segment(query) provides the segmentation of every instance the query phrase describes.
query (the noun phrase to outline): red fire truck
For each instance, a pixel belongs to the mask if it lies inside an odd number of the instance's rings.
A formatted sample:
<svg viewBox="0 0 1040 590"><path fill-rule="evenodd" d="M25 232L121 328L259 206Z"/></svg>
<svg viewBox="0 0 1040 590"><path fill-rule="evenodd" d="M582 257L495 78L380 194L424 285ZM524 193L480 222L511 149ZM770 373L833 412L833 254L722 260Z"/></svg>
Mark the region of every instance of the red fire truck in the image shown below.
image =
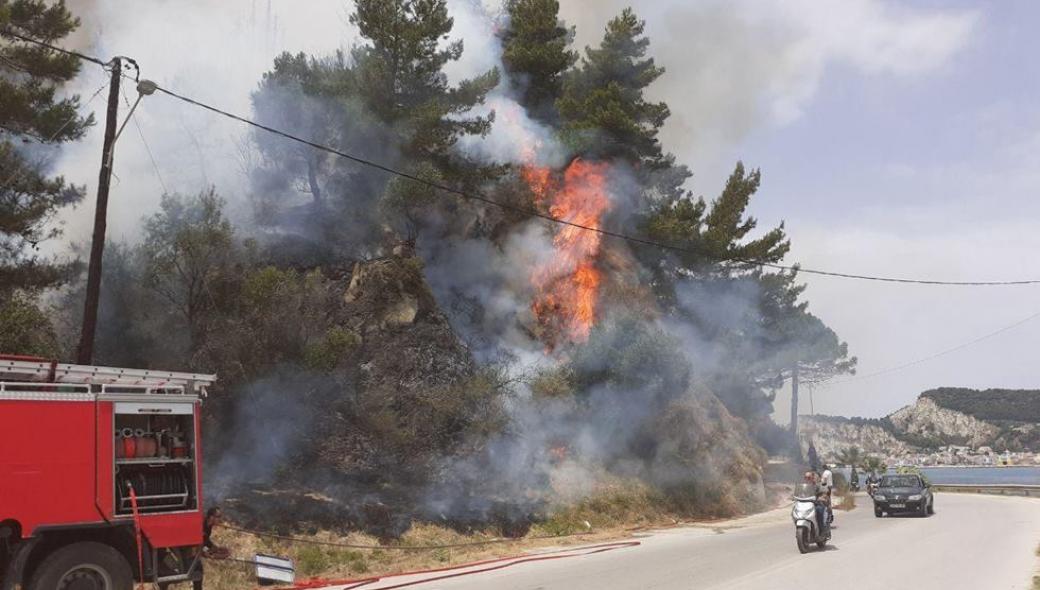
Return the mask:
<svg viewBox="0 0 1040 590"><path fill-rule="evenodd" d="M137 580L165 587L179 582L200 581L203 532L200 415L201 399L216 377L212 375L64 364L31 357L0 356L0 571L3 590L12 590L20 584L28 590L126 590Z"/></svg>

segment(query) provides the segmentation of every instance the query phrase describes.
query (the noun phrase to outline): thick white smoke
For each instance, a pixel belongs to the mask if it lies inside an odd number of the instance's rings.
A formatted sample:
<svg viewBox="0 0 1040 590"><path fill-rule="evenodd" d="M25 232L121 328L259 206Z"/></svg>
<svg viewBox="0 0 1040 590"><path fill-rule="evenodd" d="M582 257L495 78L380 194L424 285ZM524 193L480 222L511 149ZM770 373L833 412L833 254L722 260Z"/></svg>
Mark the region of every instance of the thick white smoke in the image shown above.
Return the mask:
<svg viewBox="0 0 1040 590"><path fill-rule="evenodd" d="M348 22L349 6L340 0L189 0L185 1L71 0L68 8L84 22L69 45L104 59L117 55L130 56L140 64L142 78L152 79L163 86L241 115L250 115L250 97L264 72L271 69L274 57L284 51L324 54L352 45L356 34ZM109 206L109 238L136 240L141 217L156 209L163 190L193 194L212 184L235 207L243 204L249 154L246 127L159 94L144 98L135 115L141 132L131 120L116 146L113 186ZM103 123L94 127L84 140L69 146L56 166L70 181L88 186L88 197L80 207L63 215L70 239L84 242L89 240L103 126L105 91L90 106ZM106 83L107 74L88 63L72 88L85 98ZM124 81L125 98L132 102L137 95L132 83ZM156 161L153 167L142 133ZM129 109L123 100L121 118Z"/></svg>

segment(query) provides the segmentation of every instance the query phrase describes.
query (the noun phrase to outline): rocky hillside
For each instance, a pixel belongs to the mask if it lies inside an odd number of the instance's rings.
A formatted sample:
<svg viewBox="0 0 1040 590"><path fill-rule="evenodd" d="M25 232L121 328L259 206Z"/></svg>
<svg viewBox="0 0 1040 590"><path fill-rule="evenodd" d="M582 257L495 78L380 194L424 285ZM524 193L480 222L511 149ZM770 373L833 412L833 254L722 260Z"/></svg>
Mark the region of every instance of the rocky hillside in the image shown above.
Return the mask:
<svg viewBox="0 0 1040 590"><path fill-rule="evenodd" d="M871 420L830 416L816 415L812 416L801 416L799 426L804 454L811 439L821 457L832 458L843 448L856 447L867 453L878 454L901 453L910 450L910 446L894 436L892 432L883 425L882 420Z"/></svg>
<svg viewBox="0 0 1040 590"><path fill-rule="evenodd" d="M804 447L812 440L821 456L832 457L841 448L856 446L869 453L896 454L914 450L924 450L946 445L989 446L996 449L1025 450L1033 451L1040 450L1040 390L975 390L963 388L940 388L923 392L914 403L900 409L881 419L850 418L826 416L802 416L800 428Z"/></svg>
<svg viewBox="0 0 1040 590"><path fill-rule="evenodd" d="M905 407L891 414L888 418L896 433L920 446L928 446L946 444L968 445L974 447L992 444L1000 430L993 425L968 414L942 407L931 398L923 395L913 404Z"/></svg>

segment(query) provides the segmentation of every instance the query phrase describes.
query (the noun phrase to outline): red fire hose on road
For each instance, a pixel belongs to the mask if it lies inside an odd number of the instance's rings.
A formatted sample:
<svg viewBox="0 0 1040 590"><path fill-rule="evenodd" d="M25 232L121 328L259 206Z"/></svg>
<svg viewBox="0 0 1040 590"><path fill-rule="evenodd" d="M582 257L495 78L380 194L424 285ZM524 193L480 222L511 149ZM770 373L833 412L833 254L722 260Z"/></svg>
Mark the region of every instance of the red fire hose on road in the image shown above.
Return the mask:
<svg viewBox="0 0 1040 590"><path fill-rule="evenodd" d="M285 587L279 590L300 590L321 588L331 586L345 586L344 590L351 590L391 578L398 578L407 576L445 572L453 572L438 576L405 582L389 586L383 586L378 590L393 590L453 578L499 570L521 564L592 555L623 548L639 546L640 541L622 541L588 546L560 549L540 554L530 555L523 554L434 569L412 571L365 578L335 580L321 579L317 578L301 582L289 587Z"/></svg>
<svg viewBox="0 0 1040 590"><path fill-rule="evenodd" d="M537 554L519 554L439 568L410 571L364 578L338 579L312 578L278 590L299 590L314 589L332 586L344 586L344 590L359 588L390 578L397 578L415 575L451 572L443 575L406 582L390 586L383 586L378 590L392 590L452 578L504 569L519 564L584 556L641 545L640 541L621 541L594 545L558 549ZM409 546L405 545L366 545L315 540L250 530L221 523L222 528L254 536L276 539L294 543L361 549L370 549L414 551L468 547L537 539L558 539L590 535L591 531L567 535L549 536L509 539L499 538L477 541L449 544ZM252 561L230 558L224 560L252 564Z"/></svg>

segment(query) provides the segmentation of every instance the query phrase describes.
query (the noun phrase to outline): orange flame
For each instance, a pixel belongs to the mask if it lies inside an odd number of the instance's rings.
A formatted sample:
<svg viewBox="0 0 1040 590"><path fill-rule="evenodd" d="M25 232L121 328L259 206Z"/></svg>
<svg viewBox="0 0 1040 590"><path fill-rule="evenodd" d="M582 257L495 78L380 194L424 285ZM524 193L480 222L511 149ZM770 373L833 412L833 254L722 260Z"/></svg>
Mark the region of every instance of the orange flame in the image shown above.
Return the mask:
<svg viewBox="0 0 1040 590"><path fill-rule="evenodd" d="M600 248L601 234L565 224L553 238L554 256L547 264L535 270L531 280L537 293L532 309L540 327L542 337L550 350L562 341L581 343L587 341L596 317L599 287L603 278L596 264ZM533 192L537 203L546 208L552 216L586 228L600 229L602 215L609 209L610 202L606 192L608 164L576 159L565 169L561 183L547 167L524 166L520 175Z"/></svg>

